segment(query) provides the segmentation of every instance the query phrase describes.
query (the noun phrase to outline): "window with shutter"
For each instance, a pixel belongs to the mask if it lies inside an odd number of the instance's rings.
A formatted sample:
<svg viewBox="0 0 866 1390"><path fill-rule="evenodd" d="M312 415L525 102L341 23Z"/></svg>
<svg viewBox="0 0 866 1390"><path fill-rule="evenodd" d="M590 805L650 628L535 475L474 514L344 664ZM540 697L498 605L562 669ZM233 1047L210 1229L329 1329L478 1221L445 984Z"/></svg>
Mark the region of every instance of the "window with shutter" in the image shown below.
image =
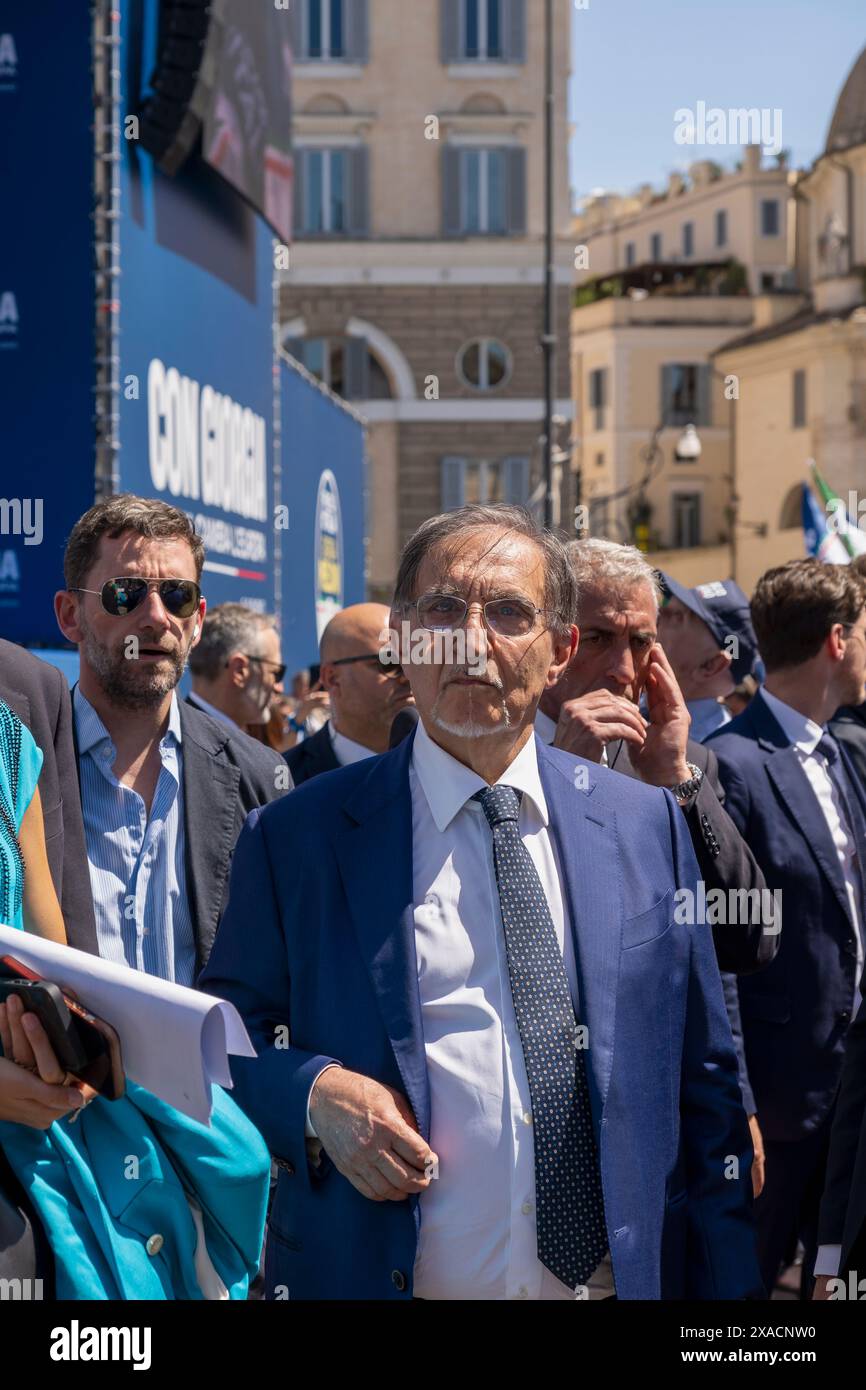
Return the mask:
<svg viewBox="0 0 866 1390"><path fill-rule="evenodd" d="M504 478L502 490L502 497L504 502L519 505L525 505L528 499L530 490L529 484L530 478L530 459L526 456L513 456L503 459L503 470Z"/></svg>
<svg viewBox="0 0 866 1390"><path fill-rule="evenodd" d="M365 66L369 58L369 0L347 0L345 7L345 30L346 36L345 55L346 61Z"/></svg>
<svg viewBox="0 0 866 1390"><path fill-rule="evenodd" d="M798 369L793 372L792 385L793 402L792 407L792 427L796 429L806 427L806 373L804 369Z"/></svg>
<svg viewBox="0 0 866 1390"><path fill-rule="evenodd" d="M460 61L460 6L461 0L440 0L440 53L442 65L448 65Z"/></svg>
<svg viewBox="0 0 866 1390"><path fill-rule="evenodd" d="M351 337L345 342L344 369L344 395L349 401L368 400L370 395L369 382L369 348L365 338Z"/></svg>
<svg viewBox="0 0 866 1390"><path fill-rule="evenodd" d="M349 175L348 180L348 216L347 233L353 237L366 237L369 233L369 150L365 147L359 147L347 151Z"/></svg>
<svg viewBox="0 0 866 1390"><path fill-rule="evenodd" d="M465 461L462 457L446 456L441 461L441 506L443 511L447 511L463 506L465 499Z"/></svg>

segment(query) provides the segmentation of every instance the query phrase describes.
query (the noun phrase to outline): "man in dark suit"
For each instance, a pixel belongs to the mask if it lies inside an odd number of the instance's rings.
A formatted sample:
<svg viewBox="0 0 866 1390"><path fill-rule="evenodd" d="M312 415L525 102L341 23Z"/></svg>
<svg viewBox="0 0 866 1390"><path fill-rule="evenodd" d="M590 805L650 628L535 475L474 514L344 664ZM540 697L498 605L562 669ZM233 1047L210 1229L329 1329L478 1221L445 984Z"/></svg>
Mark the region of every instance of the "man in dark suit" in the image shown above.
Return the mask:
<svg viewBox="0 0 866 1390"><path fill-rule="evenodd" d="M817 1275L815 1298L863 1298L863 1286L859 1283L866 1270L866 1002L862 1002L849 1032L841 1083L832 1127L825 1185L820 1210L818 1239L828 1267L835 1266L835 1274ZM851 1274L858 1288L851 1293ZM842 1287L833 1283L834 1278L842 1281Z"/></svg>
<svg viewBox="0 0 866 1390"><path fill-rule="evenodd" d="M80 679L72 698L84 825L100 955L190 986L208 956L227 894L228 870L237 837L248 812L289 790L292 781L281 755L178 699L175 691L192 645L198 640L206 606L198 585L205 551L184 513L159 501L120 494L98 503L76 523L68 541L64 565L67 586L54 600L63 636L80 647Z"/></svg>
<svg viewBox="0 0 866 1390"><path fill-rule="evenodd" d="M67 683L60 671L19 646L0 638L0 697L26 724L44 756L39 782L49 866L62 913L70 946L96 953L97 941L73 749L71 702Z"/></svg>
<svg viewBox="0 0 866 1390"><path fill-rule="evenodd" d="M320 774L388 750L390 729L397 714L412 703L412 693L401 666L387 658L389 609L382 604L367 603L350 606L334 616L323 631L320 646L321 684L330 697L331 717L314 735L307 737L285 755L296 786Z"/></svg>
<svg viewBox="0 0 866 1390"><path fill-rule="evenodd" d="M782 1259L796 1234L804 1242L803 1294L808 1295L811 1273L835 1275L832 1257L817 1248L817 1221L833 1113L863 962L863 856L866 851L866 801L844 749L826 733L826 722L840 705L862 702L866 677L866 619L863 582L847 567L809 559L770 570L759 581L750 605L767 681L746 710L710 739L726 792L726 808L754 851L771 890L781 892L784 925L778 957L761 974L738 980L747 1064L766 1149L766 1184L755 1208L762 1272L771 1291Z"/></svg>
<svg viewBox="0 0 866 1390"><path fill-rule="evenodd" d="M408 668L420 719L413 735L386 754L322 776L248 820L236 851L228 906L202 984L238 1005L257 1047L257 1060L232 1062L236 1097L263 1132L281 1169L269 1229L265 1279L271 1296L300 1298L559 1299L616 1295L620 1298L745 1298L759 1286L749 1214L751 1149L710 932L676 921L675 894L695 894L699 872L680 811L669 793L599 769L536 740L532 725L540 693L561 676L575 646L575 587L563 546L518 507L461 508L425 522L405 546L397 581L392 619L440 641ZM466 660L469 628L484 644L483 660ZM249 934L250 895L256 900L255 940Z"/></svg>
<svg viewBox="0 0 866 1390"><path fill-rule="evenodd" d="M749 848L724 807L724 795L714 754L689 736L689 714L677 682L658 641L659 590L655 572L637 549L601 539L573 542L567 547L578 589L581 642L561 681L542 695L535 730L546 741L636 779L672 790L682 809L710 904L704 916L712 925L717 958L722 971L748 974L765 966L778 951L780 923L776 919L763 876ZM738 1059L740 1085L754 1145L753 1183L756 1196L763 1186L763 1146L745 1060L737 989L732 975L723 976L726 1006ZM642 693L648 698L648 721L639 710ZM711 910L721 901L725 911Z"/></svg>

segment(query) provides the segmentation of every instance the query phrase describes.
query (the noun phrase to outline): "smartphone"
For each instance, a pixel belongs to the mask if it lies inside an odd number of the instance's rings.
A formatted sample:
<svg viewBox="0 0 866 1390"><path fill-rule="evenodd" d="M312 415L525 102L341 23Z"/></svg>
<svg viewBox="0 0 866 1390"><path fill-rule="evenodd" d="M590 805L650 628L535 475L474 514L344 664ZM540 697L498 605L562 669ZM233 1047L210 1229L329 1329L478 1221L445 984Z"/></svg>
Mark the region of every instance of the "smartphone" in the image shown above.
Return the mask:
<svg viewBox="0 0 866 1390"><path fill-rule="evenodd" d="M125 1083L119 1037L111 1025L93 1015L55 984L43 978L12 956L2 956L0 960L0 1003L13 995L20 999L25 1010L35 1013L40 1020L61 1066L75 1078L87 1084L107 1099L119 1099L125 1092Z"/></svg>

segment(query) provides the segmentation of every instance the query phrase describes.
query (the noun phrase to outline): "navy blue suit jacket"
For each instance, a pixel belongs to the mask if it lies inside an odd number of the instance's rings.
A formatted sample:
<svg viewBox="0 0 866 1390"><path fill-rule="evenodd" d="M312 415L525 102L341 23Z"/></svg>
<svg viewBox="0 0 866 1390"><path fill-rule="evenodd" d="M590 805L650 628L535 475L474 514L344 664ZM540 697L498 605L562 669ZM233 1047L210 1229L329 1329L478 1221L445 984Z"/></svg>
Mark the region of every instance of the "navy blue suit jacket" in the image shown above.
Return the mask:
<svg viewBox="0 0 866 1390"><path fill-rule="evenodd" d="M752 849L771 891L781 890L782 933L778 956L759 974L737 979L747 1066L761 1131L768 1140L794 1141L814 1132L828 1115L837 1092L854 995L857 951L855 932L838 857L816 796L783 730L759 692L745 711L707 740L718 759L727 810ZM866 812L859 782L843 748L849 779Z"/></svg>
<svg viewBox="0 0 866 1390"><path fill-rule="evenodd" d="M413 737L386 754L312 780L286 798L250 815L235 852L228 904L202 984L238 1006L260 1055L255 1060L232 1058L236 1098L261 1130L281 1168L269 1229L266 1280L269 1293L282 1284L292 1298L408 1298L425 1199L379 1203L364 1198L327 1160L317 1172L307 1161L304 1136L307 1099L313 1079L329 1059L401 1090L411 1104L421 1134L430 1137L430 1103L414 942L411 796L408 773ZM670 795L535 742L576 950L582 1022L588 1025L589 1078L615 1280L620 1299L735 1298L760 1291L750 1214L752 1154L710 927L679 926L673 919L677 887L694 891L699 872L682 814ZM275 1026L288 1025L291 1047L275 1045ZM586 789L576 787L576 768L585 769ZM451 1179L442 1163L439 1181Z"/></svg>

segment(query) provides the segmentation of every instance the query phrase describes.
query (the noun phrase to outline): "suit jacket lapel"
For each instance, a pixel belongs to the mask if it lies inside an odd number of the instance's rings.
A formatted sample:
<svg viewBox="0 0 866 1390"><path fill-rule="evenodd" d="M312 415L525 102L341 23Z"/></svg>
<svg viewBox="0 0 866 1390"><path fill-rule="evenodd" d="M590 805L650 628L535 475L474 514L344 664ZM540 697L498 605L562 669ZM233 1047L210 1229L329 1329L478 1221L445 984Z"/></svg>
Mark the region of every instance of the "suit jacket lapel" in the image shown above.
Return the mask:
<svg viewBox="0 0 866 1390"><path fill-rule="evenodd" d="M850 921L850 907L844 879L835 846L825 819L812 787L793 746L775 752L766 764L768 774L776 788L785 811L794 827L806 842L809 850L827 879L846 917Z"/></svg>
<svg viewBox="0 0 866 1390"><path fill-rule="evenodd" d="M206 960L217 930L224 888L235 837L240 770L227 762L223 752L224 742L216 734L193 732L189 725L189 708L184 700L180 702L182 762L183 768L185 864L192 921L200 964Z"/></svg>
<svg viewBox="0 0 866 1390"><path fill-rule="evenodd" d="M536 740L539 768L550 819L549 826L563 875L565 903L573 933L578 974L580 1022L587 1025L591 1088L596 1091L599 1118L607 1096L612 1066L621 935L622 908L615 821L612 813L593 802L591 794L599 774L590 766L588 788L581 791L554 760L544 745ZM610 872L599 873L599 863L605 863Z"/></svg>
<svg viewBox="0 0 866 1390"><path fill-rule="evenodd" d="M430 1100L424 1044L415 939L412 860L412 811L408 772L413 736L378 760L344 805L347 821L338 831L337 858L355 930L407 1095L421 1133L429 1140Z"/></svg>

